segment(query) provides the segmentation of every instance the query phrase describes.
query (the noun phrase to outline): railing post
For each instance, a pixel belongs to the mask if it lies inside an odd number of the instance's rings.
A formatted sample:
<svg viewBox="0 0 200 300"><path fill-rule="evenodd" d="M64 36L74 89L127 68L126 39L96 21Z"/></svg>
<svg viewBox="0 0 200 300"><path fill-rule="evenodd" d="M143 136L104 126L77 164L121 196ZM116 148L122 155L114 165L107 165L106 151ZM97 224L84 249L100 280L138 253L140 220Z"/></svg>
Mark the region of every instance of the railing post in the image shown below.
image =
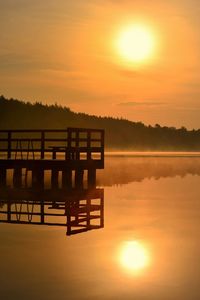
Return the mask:
<svg viewBox="0 0 200 300"><path fill-rule="evenodd" d="M8 131L8 144L7 157L9 160L11 157L11 131Z"/></svg>
<svg viewBox="0 0 200 300"><path fill-rule="evenodd" d="M88 129L87 134L87 160L91 160L91 133Z"/></svg>
<svg viewBox="0 0 200 300"><path fill-rule="evenodd" d="M101 135L101 161L103 164L104 167L104 144L105 134L104 130L102 130Z"/></svg>
<svg viewBox="0 0 200 300"><path fill-rule="evenodd" d="M44 159L45 149L45 132L43 131L41 131L41 159Z"/></svg>
<svg viewBox="0 0 200 300"><path fill-rule="evenodd" d="M75 145L76 148L75 153L76 158L74 159L79 160L80 160L79 144L79 131L77 130L76 132Z"/></svg>
<svg viewBox="0 0 200 300"><path fill-rule="evenodd" d="M70 129L67 129L68 136L67 137L67 143L66 158L67 160L71 160L72 156L71 158L72 155L71 150L71 143L72 133Z"/></svg>

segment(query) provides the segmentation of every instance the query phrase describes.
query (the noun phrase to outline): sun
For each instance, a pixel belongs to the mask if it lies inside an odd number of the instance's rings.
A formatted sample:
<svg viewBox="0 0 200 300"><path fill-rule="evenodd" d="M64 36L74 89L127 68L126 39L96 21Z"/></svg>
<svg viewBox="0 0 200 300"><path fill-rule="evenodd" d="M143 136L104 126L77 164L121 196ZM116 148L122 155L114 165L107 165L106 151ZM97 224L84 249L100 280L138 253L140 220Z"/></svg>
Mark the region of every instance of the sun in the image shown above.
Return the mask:
<svg viewBox="0 0 200 300"><path fill-rule="evenodd" d="M155 46L155 37L153 33L147 26L139 24L133 24L135 25L130 25L122 29L118 36L116 40L116 45L117 51L121 58L127 62L132 63L139 64L144 62L151 58L154 52Z"/></svg>
<svg viewBox="0 0 200 300"><path fill-rule="evenodd" d="M122 247L119 254L119 261L122 267L128 271L130 272L137 273L137 274L140 272L149 265L150 261L150 256L147 250L140 242L136 241L131 241L124 243Z"/></svg>

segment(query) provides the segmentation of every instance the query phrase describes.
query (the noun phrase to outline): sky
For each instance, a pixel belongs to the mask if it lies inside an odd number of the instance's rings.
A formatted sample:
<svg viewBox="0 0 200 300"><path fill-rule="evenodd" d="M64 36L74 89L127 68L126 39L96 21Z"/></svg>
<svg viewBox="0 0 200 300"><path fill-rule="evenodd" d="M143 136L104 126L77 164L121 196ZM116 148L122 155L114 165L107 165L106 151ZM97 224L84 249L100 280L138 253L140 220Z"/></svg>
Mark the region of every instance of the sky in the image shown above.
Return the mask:
<svg viewBox="0 0 200 300"><path fill-rule="evenodd" d="M169 126L193 128L200 128L200 11L199 0L100 0L0 0L0 94L26 101L48 103L56 103L69 107L75 111L104 116L122 117L134 121L139 121L153 125L157 124ZM121 54L118 45L120 34L131 28L134 24L138 24L150 32L154 45L151 55L141 62L137 63L129 60Z"/></svg>

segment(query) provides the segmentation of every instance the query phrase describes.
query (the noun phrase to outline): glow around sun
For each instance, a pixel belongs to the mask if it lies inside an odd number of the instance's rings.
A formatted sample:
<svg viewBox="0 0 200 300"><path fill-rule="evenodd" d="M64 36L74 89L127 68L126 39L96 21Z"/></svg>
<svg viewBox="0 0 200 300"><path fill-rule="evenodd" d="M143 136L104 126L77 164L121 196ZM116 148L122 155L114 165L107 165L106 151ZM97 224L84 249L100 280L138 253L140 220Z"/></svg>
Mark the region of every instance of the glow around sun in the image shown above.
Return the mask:
<svg viewBox="0 0 200 300"><path fill-rule="evenodd" d="M116 46L118 54L121 58L123 60L127 62L135 64L139 64L143 63L152 57L154 53L155 45L155 37L152 31L146 26L139 24L135 24L130 26L128 26L122 29L118 36L116 40Z"/></svg>

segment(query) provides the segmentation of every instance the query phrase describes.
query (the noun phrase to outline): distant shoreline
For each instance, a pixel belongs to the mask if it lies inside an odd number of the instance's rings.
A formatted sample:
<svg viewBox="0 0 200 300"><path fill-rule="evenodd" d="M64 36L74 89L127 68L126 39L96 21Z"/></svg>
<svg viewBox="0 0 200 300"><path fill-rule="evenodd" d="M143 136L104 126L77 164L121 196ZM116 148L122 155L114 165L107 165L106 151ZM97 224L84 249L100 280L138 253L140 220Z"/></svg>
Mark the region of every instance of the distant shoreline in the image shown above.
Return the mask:
<svg viewBox="0 0 200 300"><path fill-rule="evenodd" d="M172 157L177 157L196 158L200 158L200 152L184 151L183 152L177 151L172 152L172 151L131 151L105 151L105 157L169 157L174 158Z"/></svg>

